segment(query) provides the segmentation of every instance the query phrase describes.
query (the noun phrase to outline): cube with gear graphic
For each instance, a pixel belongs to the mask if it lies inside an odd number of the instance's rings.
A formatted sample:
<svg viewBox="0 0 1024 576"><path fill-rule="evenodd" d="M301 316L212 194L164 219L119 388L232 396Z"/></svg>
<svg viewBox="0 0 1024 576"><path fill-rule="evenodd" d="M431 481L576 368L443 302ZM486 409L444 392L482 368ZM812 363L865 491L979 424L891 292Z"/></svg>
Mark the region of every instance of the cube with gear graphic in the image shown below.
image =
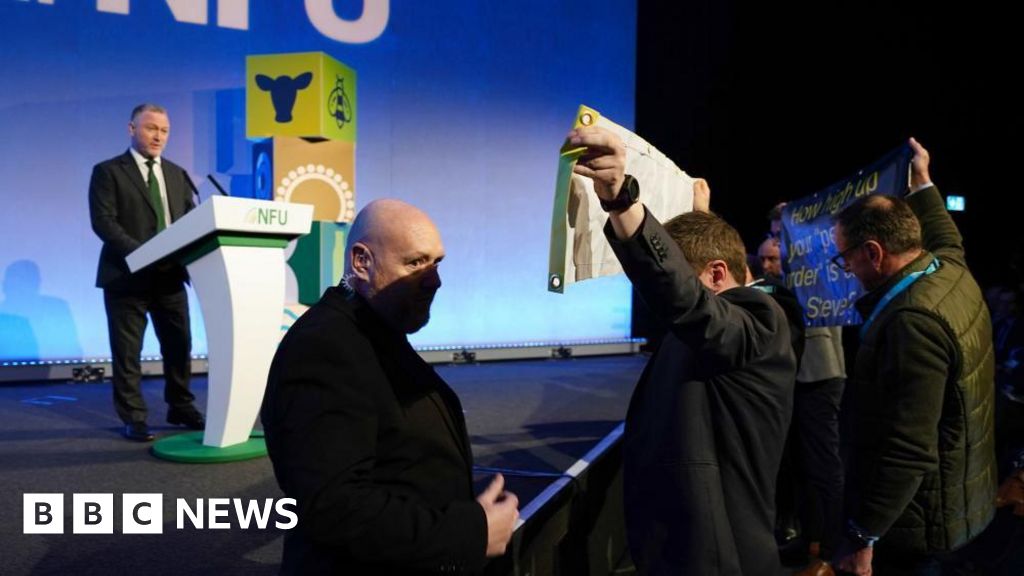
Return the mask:
<svg viewBox="0 0 1024 576"><path fill-rule="evenodd" d="M277 201L310 204L314 206L313 220L317 221L350 222L354 219L356 208L354 163L355 165L355 145L351 142L328 140L312 140L288 137L275 137L255 144L253 148L254 184L254 197Z"/></svg>
<svg viewBox="0 0 1024 576"><path fill-rule="evenodd" d="M352 69L322 52L297 53L250 56L246 58L246 133L248 138L260 138L286 136L340 140L354 143L356 139L356 74Z"/></svg>

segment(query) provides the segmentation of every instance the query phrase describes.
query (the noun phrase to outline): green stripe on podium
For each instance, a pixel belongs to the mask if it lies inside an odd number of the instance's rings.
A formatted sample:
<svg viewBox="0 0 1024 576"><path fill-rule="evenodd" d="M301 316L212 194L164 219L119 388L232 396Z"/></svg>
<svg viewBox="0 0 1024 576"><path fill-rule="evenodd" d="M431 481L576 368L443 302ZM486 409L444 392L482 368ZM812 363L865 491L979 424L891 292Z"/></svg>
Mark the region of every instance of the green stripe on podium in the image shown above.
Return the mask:
<svg viewBox="0 0 1024 576"><path fill-rule="evenodd" d="M154 456L166 460L187 463L220 463L240 461L263 457L267 452L262 430L254 430L247 441L226 447L207 446L203 444L203 432L199 431L180 434L163 438L153 444L152 449Z"/></svg>
<svg viewBox="0 0 1024 576"><path fill-rule="evenodd" d="M213 251L221 247L232 246L268 248L283 248L287 247L289 240L278 236L262 235L218 234L203 239L198 242L187 247L181 252L180 260L182 264L187 265L198 260Z"/></svg>

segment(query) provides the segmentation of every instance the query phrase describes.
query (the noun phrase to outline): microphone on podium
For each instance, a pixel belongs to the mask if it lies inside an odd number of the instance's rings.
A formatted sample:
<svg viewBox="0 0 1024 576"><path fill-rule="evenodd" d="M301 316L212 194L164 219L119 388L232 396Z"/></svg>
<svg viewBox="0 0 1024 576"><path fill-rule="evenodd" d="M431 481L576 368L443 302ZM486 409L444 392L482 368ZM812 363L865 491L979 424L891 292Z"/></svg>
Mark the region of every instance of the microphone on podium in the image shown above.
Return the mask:
<svg viewBox="0 0 1024 576"><path fill-rule="evenodd" d="M230 196L230 195L221 185L214 177L212 174L208 174L207 177L213 184L217 189L221 195Z"/></svg>

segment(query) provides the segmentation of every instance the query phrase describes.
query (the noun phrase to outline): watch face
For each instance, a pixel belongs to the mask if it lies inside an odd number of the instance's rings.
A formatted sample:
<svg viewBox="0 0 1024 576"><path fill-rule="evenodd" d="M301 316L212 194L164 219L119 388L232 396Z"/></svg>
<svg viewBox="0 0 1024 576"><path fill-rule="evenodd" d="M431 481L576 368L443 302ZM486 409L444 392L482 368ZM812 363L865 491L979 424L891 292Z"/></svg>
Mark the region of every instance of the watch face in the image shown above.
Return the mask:
<svg viewBox="0 0 1024 576"><path fill-rule="evenodd" d="M605 212L624 210L628 208L637 202L639 198L639 185L635 178L627 174L619 191L617 196L612 200L608 201L601 199L600 202L602 208Z"/></svg>
<svg viewBox="0 0 1024 576"><path fill-rule="evenodd" d="M632 204L639 200L639 188L638 181L630 175L626 175L626 179L624 183L625 192Z"/></svg>

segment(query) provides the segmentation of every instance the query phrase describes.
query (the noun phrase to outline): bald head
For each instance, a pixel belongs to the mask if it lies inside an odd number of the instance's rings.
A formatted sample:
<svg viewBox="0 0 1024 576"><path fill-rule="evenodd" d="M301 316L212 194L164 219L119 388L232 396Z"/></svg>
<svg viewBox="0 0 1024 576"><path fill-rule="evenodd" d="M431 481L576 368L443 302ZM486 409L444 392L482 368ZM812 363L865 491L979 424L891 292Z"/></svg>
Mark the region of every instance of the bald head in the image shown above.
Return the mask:
<svg viewBox="0 0 1024 576"><path fill-rule="evenodd" d="M429 309L434 296L441 283L437 268L444 255L444 248L437 228L425 213L412 205L398 200L382 199L370 203L360 211L350 229L346 250L346 278L351 288L366 300L375 311L395 330L405 333L412 333L424 326L429 318Z"/></svg>
<svg viewBox="0 0 1024 576"><path fill-rule="evenodd" d="M361 243L370 246L388 245L403 241L405 236L412 230L419 234L430 230L438 236L436 228L428 215L421 210L403 201L392 199L380 199L372 202L359 211L350 229L345 252L350 254L354 244ZM346 272L351 272L352 261L350 258L346 265Z"/></svg>

